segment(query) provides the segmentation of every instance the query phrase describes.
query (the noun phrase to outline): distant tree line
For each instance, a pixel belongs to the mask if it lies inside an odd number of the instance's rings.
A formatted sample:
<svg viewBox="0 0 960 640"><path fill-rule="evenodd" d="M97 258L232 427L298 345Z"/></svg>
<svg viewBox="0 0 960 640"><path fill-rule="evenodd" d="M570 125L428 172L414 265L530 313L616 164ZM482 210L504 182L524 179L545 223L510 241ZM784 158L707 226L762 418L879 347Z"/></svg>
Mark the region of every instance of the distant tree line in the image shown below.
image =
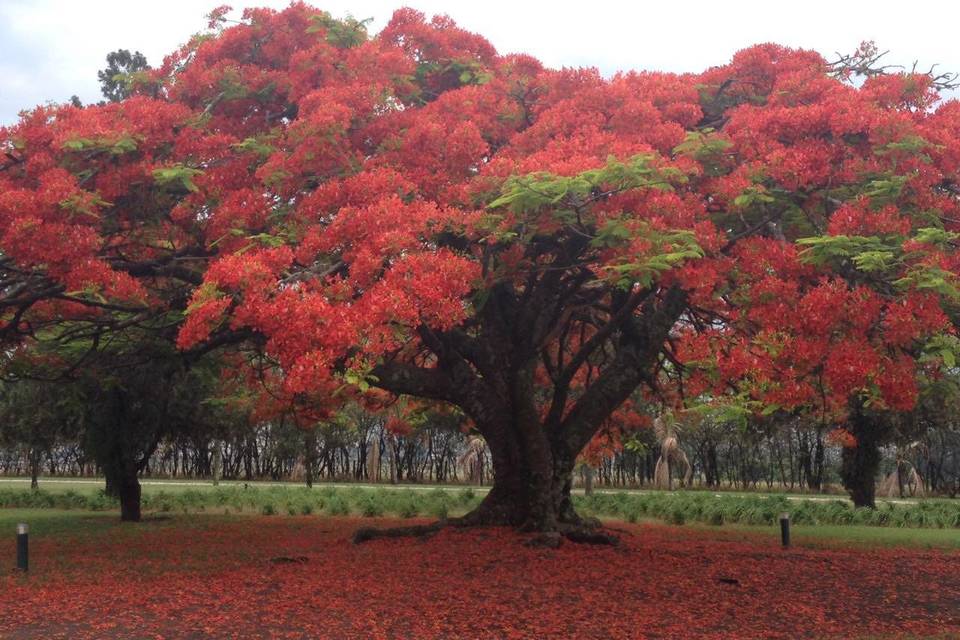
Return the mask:
<svg viewBox="0 0 960 640"><path fill-rule="evenodd" d="M457 415L434 413L407 433L392 432L385 416L356 406L329 421L306 428L282 417L252 424L232 410L202 398L173 394L184 406L168 406L150 420L151 397L129 398L116 390L39 382L19 382L0 385L0 475L66 477L121 476L124 465L132 466L142 477L210 480L408 483L489 483L492 478L488 451L482 440L467 432ZM836 441L830 429L797 419L769 419L744 422L702 420L677 427L678 444L691 464L691 486L722 489L840 492L843 443ZM899 432L882 451L875 482L881 485L881 498L921 493L954 496L960 493L960 428L950 420L932 420L928 410L927 420L914 415L911 430ZM588 474L598 487L657 487L655 470L661 444L654 429L644 428L628 434L623 447L579 467L577 481L582 487ZM120 430L121 438L96 415L100 413L132 411L140 411L143 427ZM199 373L184 377L197 393ZM683 486L682 473L673 472L672 488ZM915 471L922 486L914 487L908 480ZM899 471L896 485L883 484ZM114 450L125 447L134 452L121 454ZM111 460L122 470L111 472ZM83 405L85 399L105 404Z"/></svg>

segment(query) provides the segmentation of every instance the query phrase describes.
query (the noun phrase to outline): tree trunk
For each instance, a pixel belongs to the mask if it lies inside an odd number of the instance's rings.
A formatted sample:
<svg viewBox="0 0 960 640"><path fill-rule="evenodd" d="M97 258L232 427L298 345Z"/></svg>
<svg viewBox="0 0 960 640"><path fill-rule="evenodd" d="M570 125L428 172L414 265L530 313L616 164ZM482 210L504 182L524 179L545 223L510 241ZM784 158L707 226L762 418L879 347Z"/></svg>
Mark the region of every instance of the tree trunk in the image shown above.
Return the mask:
<svg viewBox="0 0 960 640"><path fill-rule="evenodd" d="M221 442L215 440L213 444L212 463L212 481L214 486L218 486L221 478L223 469L222 446Z"/></svg>
<svg viewBox="0 0 960 640"><path fill-rule="evenodd" d="M305 433L305 452L304 456L305 476L305 481L308 488L312 488L314 480L314 475L316 466L317 448L317 442L316 431L311 429Z"/></svg>
<svg viewBox="0 0 960 640"><path fill-rule="evenodd" d="M466 523L471 524L516 526L524 530L547 532L556 530L561 525L573 525L582 523L573 506L570 495L572 484L575 455L566 455L560 448L552 451L544 436L540 444L545 449L530 456L530 446L522 447L516 433L500 431L504 437L488 441L494 473L493 486L479 506L463 518Z"/></svg>
<svg viewBox="0 0 960 640"><path fill-rule="evenodd" d="M133 474L125 473L119 480L118 489L121 511L121 521L132 522L139 522L141 519L141 487L136 472L131 473Z"/></svg>
<svg viewBox="0 0 960 640"><path fill-rule="evenodd" d="M103 471L105 478L105 483L104 492L106 496L117 498L119 497L119 493L114 474L110 472L108 468L104 466Z"/></svg>
<svg viewBox="0 0 960 640"><path fill-rule="evenodd" d="M822 430L818 428L816 434L815 452L813 466L814 471L810 483L810 488L819 492L822 492L822 482L824 470L825 460L824 442L823 441Z"/></svg>
<svg viewBox="0 0 960 640"><path fill-rule="evenodd" d="M243 456L244 470L244 479L248 482L253 480L253 452L255 444L254 435L247 435Z"/></svg>
<svg viewBox="0 0 960 640"><path fill-rule="evenodd" d="M395 435L391 435L387 437L387 445L389 456L390 480L390 484L395 485L398 483L398 446Z"/></svg>
<svg viewBox="0 0 960 640"><path fill-rule="evenodd" d="M848 427L855 440L854 446L844 447L842 453L841 476L844 488L848 491L855 507L864 507L875 508L875 483L881 457L879 448L884 434L883 425L864 414L858 406L851 416Z"/></svg>
<svg viewBox="0 0 960 640"><path fill-rule="evenodd" d="M31 448L28 455L30 467L31 481L31 490L39 490L38 478L40 468L41 456L39 450L36 448Z"/></svg>
<svg viewBox="0 0 960 640"><path fill-rule="evenodd" d="M704 469L706 484L710 487L715 487L719 486L719 469L716 443L711 440L707 444Z"/></svg>

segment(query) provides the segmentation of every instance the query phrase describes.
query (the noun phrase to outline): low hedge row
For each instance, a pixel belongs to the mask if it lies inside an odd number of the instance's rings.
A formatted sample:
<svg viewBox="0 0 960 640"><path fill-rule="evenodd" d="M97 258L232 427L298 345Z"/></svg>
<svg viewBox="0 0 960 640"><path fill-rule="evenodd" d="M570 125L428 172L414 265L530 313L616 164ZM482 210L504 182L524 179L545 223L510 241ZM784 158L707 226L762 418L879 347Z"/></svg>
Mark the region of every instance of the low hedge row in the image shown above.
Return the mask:
<svg viewBox="0 0 960 640"><path fill-rule="evenodd" d="M669 493L596 493L590 496L574 496L575 507L583 514L635 522L642 519L658 519L674 524L693 522L721 525L727 523L762 525L776 524L781 513L788 512L794 524L813 525L817 524L936 528L960 528L960 500L929 500L906 504L883 503L876 509L856 509L846 500L789 500L784 496L741 496L678 491ZM211 510L223 513L259 513L265 515L359 515L367 517L391 516L405 518L425 516L438 518L467 511L478 504L482 496L470 488L455 490L425 490L351 487L249 487L231 486L170 492L162 491L143 493L143 511L192 513ZM0 489L0 508L43 508L103 511L117 508L117 502L100 491L87 493L18 489Z"/></svg>

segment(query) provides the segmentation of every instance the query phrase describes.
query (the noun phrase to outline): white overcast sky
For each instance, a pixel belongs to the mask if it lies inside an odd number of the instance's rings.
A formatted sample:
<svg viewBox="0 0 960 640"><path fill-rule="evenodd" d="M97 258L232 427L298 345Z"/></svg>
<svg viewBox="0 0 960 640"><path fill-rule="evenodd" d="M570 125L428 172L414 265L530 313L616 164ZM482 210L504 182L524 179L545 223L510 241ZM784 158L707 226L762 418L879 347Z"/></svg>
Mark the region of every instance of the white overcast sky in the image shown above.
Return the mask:
<svg viewBox="0 0 960 640"><path fill-rule="evenodd" d="M337 16L373 17L372 30L383 28L395 8L409 5L428 14L447 13L462 26L486 36L500 52L526 52L550 66L594 66L605 74L628 69L695 71L726 62L735 51L755 43L770 42L815 49L830 58L836 51L851 52L862 40L874 40L883 49L890 49L890 63L939 64L942 70L960 71L958 36L960 0L770 0L764 1L672 0L620 2L605 0L552 1L490 0L459 2L432 0L318 0L312 4ZM245 6L285 7L289 0L161 0L0 0L0 125L13 123L19 111L48 101L63 102L76 93L85 103L100 100L96 71L105 66L104 57L110 51L122 48L142 51L153 66L195 32L205 29L204 15L220 3L232 4L235 17Z"/></svg>

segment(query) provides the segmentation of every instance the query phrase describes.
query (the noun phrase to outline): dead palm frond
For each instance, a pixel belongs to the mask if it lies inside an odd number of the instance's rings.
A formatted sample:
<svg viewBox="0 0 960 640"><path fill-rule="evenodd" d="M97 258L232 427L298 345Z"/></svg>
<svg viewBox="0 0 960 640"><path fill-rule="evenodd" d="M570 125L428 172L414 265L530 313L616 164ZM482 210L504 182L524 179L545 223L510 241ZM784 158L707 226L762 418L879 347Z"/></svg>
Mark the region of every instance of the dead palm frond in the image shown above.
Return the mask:
<svg viewBox="0 0 960 640"><path fill-rule="evenodd" d="M879 490L880 495L886 497L904 497L905 493L912 497L923 497L925 493L923 481L915 467L906 457L910 454L915 452L923 446L922 441L914 441L904 446L898 447L895 459L895 469L884 478L880 485Z"/></svg>
<svg viewBox="0 0 960 640"><path fill-rule="evenodd" d="M463 472L464 477L472 483L480 484L483 477L483 470L484 458L487 448L485 440L479 436L470 436L467 441L467 447L463 454L458 458L457 463L458 468Z"/></svg>
<svg viewBox="0 0 960 640"><path fill-rule="evenodd" d="M654 474L654 483L657 488L672 490L672 471L675 469L683 474L683 486L689 485L692 475L692 467L686 454L680 447L676 427L673 421L664 420L662 416L654 419L654 431L660 444L661 452L656 464Z"/></svg>
<svg viewBox="0 0 960 640"><path fill-rule="evenodd" d="M893 471L884 478L879 487L880 496L891 498L906 497L905 494L911 497L924 497L925 493L922 479L916 469L911 463L900 460ZM900 473L903 468L910 468L906 473Z"/></svg>

